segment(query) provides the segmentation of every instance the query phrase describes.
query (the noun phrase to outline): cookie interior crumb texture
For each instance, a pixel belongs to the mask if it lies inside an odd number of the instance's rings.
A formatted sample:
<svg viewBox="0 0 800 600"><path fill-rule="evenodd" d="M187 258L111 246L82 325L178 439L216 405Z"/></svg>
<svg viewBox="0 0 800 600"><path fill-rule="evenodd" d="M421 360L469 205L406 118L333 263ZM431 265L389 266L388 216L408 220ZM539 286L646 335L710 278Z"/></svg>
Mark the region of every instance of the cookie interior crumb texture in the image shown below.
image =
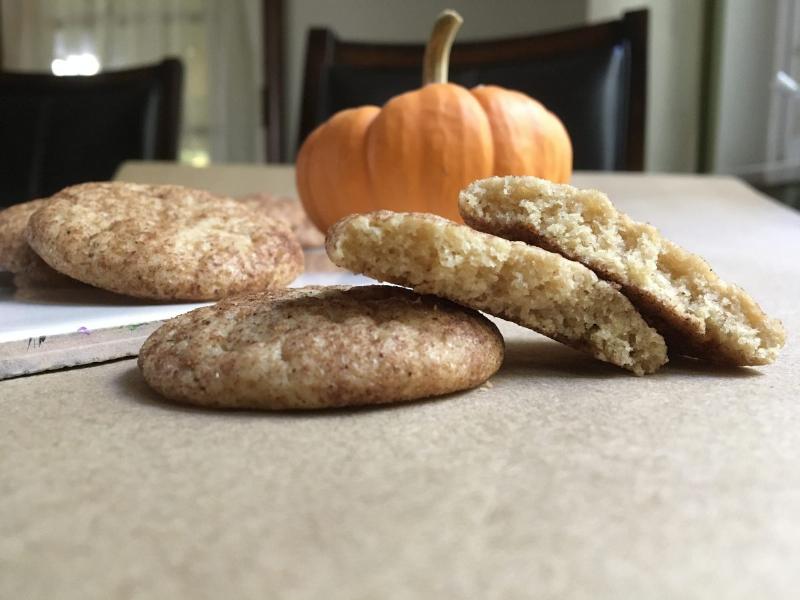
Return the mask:
<svg viewBox="0 0 800 600"><path fill-rule="evenodd" d="M585 190L532 177L509 176L480 180L467 187L460 195L460 209L465 221L474 228L513 240L519 240L548 249L585 264L603 278L616 283L644 315L666 338L670 351L729 365L762 365L774 361L786 338L781 322L767 316L753 299L738 287L721 280L704 260L664 238L653 226L635 221L616 209L605 194L595 190Z"/></svg>
<svg viewBox="0 0 800 600"><path fill-rule="evenodd" d="M140 351L139 366L147 382L162 395L175 401L203 406L231 408L304 409L409 401L475 387L487 380L501 366L504 340L493 323L478 313L440 298L419 295L393 286L333 287L298 288L231 298L171 319L149 337Z"/></svg>
<svg viewBox="0 0 800 600"><path fill-rule="evenodd" d="M179 186L111 182L82 184L62 190L31 216L26 233L29 244L44 261L57 270L83 282L118 293L159 300L215 300L229 295L288 285L303 269L302 249L286 224L268 217L240 202Z"/></svg>
<svg viewBox="0 0 800 600"><path fill-rule="evenodd" d="M411 287L419 292L435 294L523 325L603 360L641 374L654 372L667 361L664 339L646 323L626 298L584 266L544 250L482 233L433 215L379 211L363 215L352 215L337 223L328 234L326 248L333 262L350 270L389 282Z"/></svg>

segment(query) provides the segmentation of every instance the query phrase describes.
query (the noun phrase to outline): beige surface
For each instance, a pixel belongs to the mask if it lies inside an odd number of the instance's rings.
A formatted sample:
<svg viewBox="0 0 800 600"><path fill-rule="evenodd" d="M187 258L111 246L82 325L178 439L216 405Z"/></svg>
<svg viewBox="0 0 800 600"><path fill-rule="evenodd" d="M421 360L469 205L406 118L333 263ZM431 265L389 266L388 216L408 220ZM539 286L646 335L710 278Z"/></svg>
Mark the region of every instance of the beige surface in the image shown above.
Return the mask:
<svg viewBox="0 0 800 600"><path fill-rule="evenodd" d="M127 161L119 169L113 178L118 181L154 184L174 184L208 190L214 193L237 196L253 193L266 192L296 196L296 191L293 166L287 165L261 165L239 164L213 165L213 167L203 168L163 161Z"/></svg>
<svg viewBox="0 0 800 600"><path fill-rule="evenodd" d="M506 324L508 349L505 364L488 387L436 401L382 409L305 414L215 413L166 405L147 389L130 361L0 382L0 598L594 598L795 598L800 584L800 378L797 374L800 282L800 216L763 199L733 180L589 175L575 178L576 184L601 186L634 218L652 221L680 243L705 255L723 276L741 284L787 326L788 346L774 365L758 370L721 370L685 360L647 378L634 377Z"/></svg>

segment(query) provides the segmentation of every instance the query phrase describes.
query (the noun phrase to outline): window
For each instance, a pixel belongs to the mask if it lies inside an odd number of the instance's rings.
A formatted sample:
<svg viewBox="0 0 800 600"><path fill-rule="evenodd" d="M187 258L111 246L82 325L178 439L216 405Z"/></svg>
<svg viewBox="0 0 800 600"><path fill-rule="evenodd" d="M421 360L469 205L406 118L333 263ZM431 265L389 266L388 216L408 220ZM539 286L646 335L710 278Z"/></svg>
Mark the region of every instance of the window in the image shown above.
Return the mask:
<svg viewBox="0 0 800 600"><path fill-rule="evenodd" d="M113 70L157 62L170 55L181 59L185 70L183 120L180 147L180 161L202 167L211 160L227 162L259 162L263 156L263 132L260 119L261 75L260 0L50 0L1 0L3 12L4 67L24 71L49 71L63 75L90 75L101 70Z"/></svg>

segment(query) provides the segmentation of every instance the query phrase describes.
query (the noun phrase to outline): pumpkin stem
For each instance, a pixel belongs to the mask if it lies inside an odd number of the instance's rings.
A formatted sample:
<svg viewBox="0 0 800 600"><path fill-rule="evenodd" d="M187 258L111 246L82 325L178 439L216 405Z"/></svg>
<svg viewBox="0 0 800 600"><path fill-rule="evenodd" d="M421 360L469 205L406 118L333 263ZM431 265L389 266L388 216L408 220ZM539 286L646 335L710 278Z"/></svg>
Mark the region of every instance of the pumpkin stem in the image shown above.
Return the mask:
<svg viewBox="0 0 800 600"><path fill-rule="evenodd" d="M448 79L448 74L450 51L457 33L463 22L462 18L455 10L445 9L437 18L425 50L423 62L423 86L429 83L446 83Z"/></svg>

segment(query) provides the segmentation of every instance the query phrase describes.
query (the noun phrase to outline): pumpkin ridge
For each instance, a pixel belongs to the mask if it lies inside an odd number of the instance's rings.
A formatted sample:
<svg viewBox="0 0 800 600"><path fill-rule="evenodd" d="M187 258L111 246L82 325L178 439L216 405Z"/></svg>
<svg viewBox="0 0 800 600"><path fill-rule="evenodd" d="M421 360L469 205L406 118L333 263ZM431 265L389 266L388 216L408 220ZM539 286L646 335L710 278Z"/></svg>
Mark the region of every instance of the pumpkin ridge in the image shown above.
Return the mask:
<svg viewBox="0 0 800 600"><path fill-rule="evenodd" d="M319 212L317 204L313 199L310 182L312 162L311 164L311 153L320 135L320 130L327 124L323 124L315 129L308 137L298 153L296 161L295 181L300 200L309 218L320 231L325 232L327 227Z"/></svg>
<svg viewBox="0 0 800 600"><path fill-rule="evenodd" d="M362 129L358 135L357 140L353 142L353 147L345 158L347 163L346 168L339 171L342 178L346 170L351 171L350 175L355 179L360 179L360 185L355 184L352 180L346 183L343 189L346 193L346 197L341 199L351 213L360 212L367 212L374 209L375 189L369 171L367 152L367 137L371 128L381 111L379 107L368 105L353 109L353 119L349 128L358 127ZM361 124L363 119L369 119L366 125ZM353 187L362 189L353 190ZM356 169L353 164L357 163Z"/></svg>
<svg viewBox="0 0 800 600"><path fill-rule="evenodd" d="M497 170L496 166L497 158L497 142L495 132L495 128L491 118L491 116L484 106L479 97L474 94L474 89L478 87L484 87L480 84L470 89L467 90L470 94L475 99L486 117L486 120L489 125L488 132L490 142L490 146L493 150L492 155L491 167L492 175L495 175Z"/></svg>

